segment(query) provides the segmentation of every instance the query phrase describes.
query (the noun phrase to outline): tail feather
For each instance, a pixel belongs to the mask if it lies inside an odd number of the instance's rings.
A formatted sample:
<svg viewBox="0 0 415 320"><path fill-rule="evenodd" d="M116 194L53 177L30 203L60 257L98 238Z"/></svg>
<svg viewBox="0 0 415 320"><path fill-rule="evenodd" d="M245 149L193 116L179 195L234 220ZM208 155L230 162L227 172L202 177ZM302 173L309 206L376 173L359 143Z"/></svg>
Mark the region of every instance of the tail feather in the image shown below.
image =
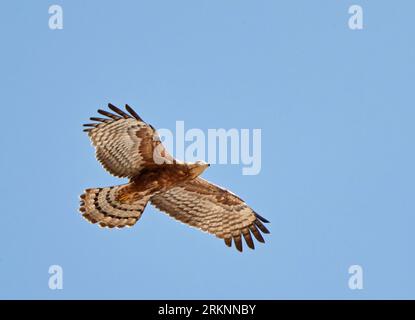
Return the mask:
<svg viewBox="0 0 415 320"><path fill-rule="evenodd" d="M85 190L85 193L80 196L81 202L80 211L85 219L94 224L97 223L102 227L115 228L113 227L120 228L128 226L133 226L141 216L149 199L148 195L134 192L130 192L128 184L123 186L115 186L103 188L94 188Z"/></svg>

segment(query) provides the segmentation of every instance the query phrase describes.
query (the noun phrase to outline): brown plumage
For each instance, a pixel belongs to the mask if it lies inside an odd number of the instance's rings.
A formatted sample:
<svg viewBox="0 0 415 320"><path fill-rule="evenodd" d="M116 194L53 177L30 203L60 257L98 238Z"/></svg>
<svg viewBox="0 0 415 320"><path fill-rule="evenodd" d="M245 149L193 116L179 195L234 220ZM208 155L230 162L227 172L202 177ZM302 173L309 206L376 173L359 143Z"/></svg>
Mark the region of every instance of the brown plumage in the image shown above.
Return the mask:
<svg viewBox="0 0 415 320"><path fill-rule="evenodd" d="M264 225L268 221L253 211L244 201L234 194L199 177L199 176L209 165L201 161L194 163L184 163L174 159L162 145L156 132L152 126L144 122L130 106L126 105L126 112L109 103L108 108L115 113L103 110L97 111L108 118L91 117L91 120L96 122L84 125L92 142L96 149L96 157L106 170L116 177L128 177L130 182L125 185L87 189L81 197L80 211L84 218L103 227L118 228L134 225L141 216L148 202L177 220L222 238L227 246L231 246L233 241L237 250L242 251L242 237L250 249L255 249L252 235L260 242L264 242L261 232L270 233Z"/></svg>

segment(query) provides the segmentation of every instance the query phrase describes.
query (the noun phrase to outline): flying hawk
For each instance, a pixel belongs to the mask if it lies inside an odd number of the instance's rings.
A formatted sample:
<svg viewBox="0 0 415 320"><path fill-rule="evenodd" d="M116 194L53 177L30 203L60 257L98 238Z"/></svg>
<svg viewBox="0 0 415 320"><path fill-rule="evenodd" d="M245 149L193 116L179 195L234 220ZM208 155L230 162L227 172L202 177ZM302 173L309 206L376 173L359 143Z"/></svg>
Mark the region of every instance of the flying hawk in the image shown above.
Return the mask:
<svg viewBox="0 0 415 320"><path fill-rule="evenodd" d="M123 185L88 189L80 196L81 202L80 211L85 219L93 223L98 223L101 227L118 228L134 225L141 216L148 202L175 219L221 238L229 248L233 241L237 250L242 251L242 236L250 249L255 249L251 234L260 242L265 242L260 232L269 233L263 223L269 222L250 208L244 201L234 194L201 178L200 174L210 165L204 162L185 163L173 158L163 146L154 128L142 120L130 106L126 105L126 112L110 104L108 106L114 113L103 110L97 111L106 118L91 117L92 123L83 125L96 149L96 157L106 170L114 176L129 178L129 183Z"/></svg>

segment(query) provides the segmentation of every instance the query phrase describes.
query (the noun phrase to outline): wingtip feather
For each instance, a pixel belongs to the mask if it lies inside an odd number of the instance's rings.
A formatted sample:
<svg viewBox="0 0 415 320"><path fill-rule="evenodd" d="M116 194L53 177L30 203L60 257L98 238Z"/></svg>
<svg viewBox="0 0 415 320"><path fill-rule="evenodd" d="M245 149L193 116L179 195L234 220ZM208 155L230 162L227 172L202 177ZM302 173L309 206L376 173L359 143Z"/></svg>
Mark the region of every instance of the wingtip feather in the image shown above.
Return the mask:
<svg viewBox="0 0 415 320"><path fill-rule="evenodd" d="M131 118L130 115L129 115L117 107L110 103L108 103L108 108L115 112L116 113L124 118Z"/></svg>
<svg viewBox="0 0 415 320"><path fill-rule="evenodd" d="M133 117L142 122L144 122L140 116L127 104L126 103L125 108Z"/></svg>
<svg viewBox="0 0 415 320"><path fill-rule="evenodd" d="M255 211L255 216L260 220L265 223L271 223L269 221L257 213Z"/></svg>
<svg viewBox="0 0 415 320"><path fill-rule="evenodd" d="M105 110L99 109L98 108L97 112L102 115L106 116L114 120L117 120L121 118L120 116L116 115Z"/></svg>

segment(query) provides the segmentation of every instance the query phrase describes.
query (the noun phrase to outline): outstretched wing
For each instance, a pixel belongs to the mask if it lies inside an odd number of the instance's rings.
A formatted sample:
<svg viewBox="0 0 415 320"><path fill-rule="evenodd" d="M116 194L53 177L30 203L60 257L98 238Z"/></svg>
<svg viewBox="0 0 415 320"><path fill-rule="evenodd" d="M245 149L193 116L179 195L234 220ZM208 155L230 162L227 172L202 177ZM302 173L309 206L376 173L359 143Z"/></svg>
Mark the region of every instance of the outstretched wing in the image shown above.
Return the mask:
<svg viewBox="0 0 415 320"><path fill-rule="evenodd" d="M126 105L126 113L111 104L107 105L114 113L103 110L97 111L108 118L101 118L93 117L89 119L97 122L83 125L89 128L83 130L87 132L92 142L96 149L96 157L106 170L118 177L132 177L136 175L145 167L163 163L170 163L174 160L161 143L159 138L153 127L144 122L130 106Z"/></svg>
<svg viewBox="0 0 415 320"><path fill-rule="evenodd" d="M165 212L172 217L184 223L215 235L220 238L224 239L227 246L231 246L233 240L237 249L242 252L242 236L250 248L254 250L254 245L251 234L260 242L265 242L260 232L269 233L269 232L262 222L268 223L268 221L256 213L241 199L229 191L221 188L201 178L197 178L173 188L163 193L152 196L150 200L155 207Z"/></svg>

